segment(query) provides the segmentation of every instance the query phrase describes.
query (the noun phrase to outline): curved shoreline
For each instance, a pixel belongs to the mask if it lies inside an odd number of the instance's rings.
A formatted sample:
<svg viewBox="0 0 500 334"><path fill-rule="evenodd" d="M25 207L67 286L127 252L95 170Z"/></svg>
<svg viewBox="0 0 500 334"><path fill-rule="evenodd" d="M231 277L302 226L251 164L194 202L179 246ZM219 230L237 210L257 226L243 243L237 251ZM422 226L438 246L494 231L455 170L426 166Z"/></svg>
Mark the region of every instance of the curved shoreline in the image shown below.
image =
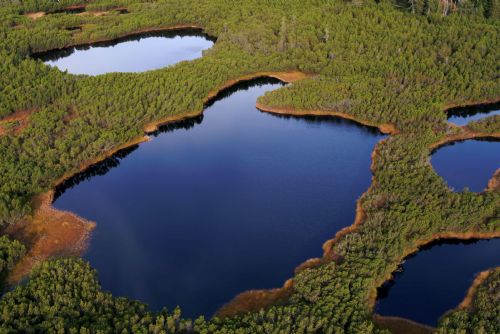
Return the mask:
<svg viewBox="0 0 500 334"><path fill-rule="evenodd" d="M148 136L158 130L161 126L181 121L199 116L203 114L205 108L200 109L202 110L192 112L188 112L180 115L170 116L154 121L148 123L142 128L145 134L135 138L106 152L94 159L84 162L79 166L77 171L67 173L55 181L52 187L53 189L71 177L112 156L122 150L151 140L152 139ZM290 83L306 77L308 75L297 71L290 71L288 72L257 72L240 77L237 79L232 79L215 89L211 90L203 100L204 104L217 97L218 94L224 90L238 83L251 80L262 77L273 77L285 82Z"/></svg>
<svg viewBox="0 0 500 334"><path fill-rule="evenodd" d="M225 304L216 312L215 316L223 317L232 316L269 307L282 301L282 296L292 293L293 285L293 278L286 280L283 286L275 289L248 290L239 294ZM296 274L303 270L316 267L323 264L336 259L336 256L333 251L333 246L344 236L357 230L363 224L365 217L365 213L361 205L361 201L365 195L375 183L375 179L373 175L371 183L369 187L360 197L356 202L356 212L354 223L337 231L334 237L325 241L322 246L323 252L322 257L308 259L299 264L294 271ZM265 112L283 115L296 116L332 116L350 120L365 126L378 128L380 132L387 134L395 135L400 133L393 124L387 124L377 125L367 121L363 121L344 113L331 111L326 112L315 110L302 110L286 108L279 108L267 106L257 101L256 106L260 111ZM387 139L382 139L377 144L371 155L371 163L370 170L373 171L375 164L375 158L378 151L376 147ZM255 298L258 298L260 303L255 302Z"/></svg>
<svg viewBox="0 0 500 334"><path fill-rule="evenodd" d="M442 147L455 142L459 142L474 139L500 139L500 132L494 133L484 133L472 131L465 127L459 127L464 131L459 134L450 135L443 138L429 145L429 149L431 150L431 154L438 149Z"/></svg>
<svg viewBox="0 0 500 334"><path fill-rule="evenodd" d="M468 232L444 232L435 234L428 238L418 241L414 247L405 249L405 254L399 262L400 263L408 257L419 252L423 248L433 243L446 240L454 240L461 241L500 238L500 231L485 232L472 231ZM384 283L393 279L395 270L393 270L387 275L376 282L372 288L372 292L369 296L368 301L370 308L374 309L378 295L378 290Z"/></svg>
<svg viewBox="0 0 500 334"><path fill-rule="evenodd" d="M262 77L272 77L288 83L303 79L312 75L297 71L286 71L282 72L256 72L233 79L227 81L216 89L211 90L203 100L204 106L201 110L174 116L170 116L146 124L143 129L145 134L115 148L90 161L80 164L78 171L66 174L54 182L52 190L40 195L40 197L46 199L37 207L34 200L35 209L33 218L46 206L54 213L69 214L77 218L80 224L93 226L80 239L78 252L83 252L87 244L95 224L70 212L61 211L56 209L52 206L52 197L57 186L76 174L85 170L124 149L150 140L149 134L158 130L160 126L198 116L204 113L205 104L215 99L222 91L238 83ZM283 287L270 290L251 290L243 292L236 296L217 311L215 316L231 316L268 307L284 300L293 290L293 277L285 282ZM308 259L296 267L296 272L334 260L333 245L344 236L357 230L365 220L365 214L361 206L362 197L369 191L376 181L374 175L369 187L356 202L356 216L353 224L338 231L333 238L326 241L323 245L323 256L319 258ZM312 110L297 110L286 108L277 108L269 107L257 102L255 107L264 112L294 116L332 116L347 119L363 125L377 128L383 133L396 136L399 132L393 124L383 124L379 125L366 121L357 119L350 115L341 112ZM416 252L427 243L442 239L484 239L500 237L500 231L487 233L483 232L445 233L437 234L422 243L418 242L416 247L410 249L402 259ZM22 270L16 267L14 272L20 273L9 277L9 282L14 282L28 274L34 264L58 254L49 254L45 257L30 259L29 266L25 265ZM500 134L486 134L468 133L473 136L461 139L451 136L439 141L436 148L449 142L474 138L480 135L484 137L500 137ZM368 302L372 309L377 297L377 289L386 281L392 278L393 271L387 277L374 284ZM377 152L377 145L387 139L381 139L372 152L371 170L374 169ZM186 28L177 26L174 28L162 29L162 31ZM132 33L128 35L141 34L145 31ZM33 224L33 220L27 224Z"/></svg>
<svg viewBox="0 0 500 334"><path fill-rule="evenodd" d="M238 294L216 311L215 317L229 317L238 315L253 311L258 311L263 308L271 307L280 303L285 302L284 296L290 296L293 290L294 278L292 277L285 281L282 287L271 289L260 289L248 290ZM294 271L295 274L307 269L316 267L333 260L335 256L331 251L334 245L339 239L347 234L355 231L363 223L364 217L364 212L358 199L356 206L356 215L354 223L337 231L334 237L324 242L322 246L323 254L321 258L311 258L304 261L297 266Z"/></svg>
<svg viewBox="0 0 500 334"><path fill-rule="evenodd" d="M481 272L477 274L467 292L463 300L458 306L458 308L465 309L470 308L474 299L476 293L478 288L489 276L492 272L492 268Z"/></svg>
<svg viewBox="0 0 500 334"><path fill-rule="evenodd" d="M431 334L435 332L435 328L412 320L400 317L392 316L384 316L377 314L373 314L372 320L376 326L380 328L389 330L393 334Z"/></svg>
<svg viewBox="0 0 500 334"><path fill-rule="evenodd" d="M33 216L23 220L11 227L7 233L21 240L25 240L30 246L26 255L15 267L7 279L10 284L15 283L27 275L36 264L57 255L81 255L85 250L91 236L91 230L95 227L95 223L73 213L59 210L52 206L55 189L60 185L75 175L108 158L125 149L152 140L148 135L156 131L160 126L192 118L203 114L205 106L201 110L168 117L148 123L143 128L144 134L112 149L91 160L82 163L74 170L65 174L53 182L52 189L33 198ZM217 97L220 92L240 82L262 77L270 76L289 83L304 78L309 75L296 71L286 72L256 72L230 80L209 92L203 100L204 104ZM61 239L61 230L64 226L69 228L67 220L71 220L71 224L78 228L65 240ZM75 249L75 240L78 240L78 245ZM44 246L51 243L51 247ZM36 234L42 235L36 238Z"/></svg>
<svg viewBox="0 0 500 334"><path fill-rule="evenodd" d="M115 42L119 43L121 39L126 39L130 37L139 36L146 34L153 33L172 32L192 29L197 30L206 36L207 38L215 43L218 37L208 34L201 25L195 24L178 24L173 26L161 27L157 27L145 28L126 33L115 37L96 39L88 42L78 43L70 43L58 48L54 48L38 50L30 53L29 56L33 58L39 58L49 53L54 52L61 51L73 48L89 46L93 46L98 44L110 42ZM21 113L25 113L25 110L19 110L0 118L0 136L5 135L5 131L1 127L5 122L17 120L15 119L9 119ZM285 72L260 72L263 73L270 73L270 75L282 80L277 76L282 75L286 76ZM170 117L161 122L162 123L174 122L178 120L182 120L183 118ZM200 113L187 113L185 118L187 118L198 115ZM27 115L24 115L24 119L28 119L31 113L30 111ZM236 83L242 80L235 79L230 81ZM206 99L210 99L212 91ZM214 90L216 95L219 91L218 90ZM293 81L281 80L287 82L291 82ZM149 133L154 131L145 131Z"/></svg>
<svg viewBox="0 0 500 334"><path fill-rule="evenodd" d="M500 231L483 232L475 231L471 231L467 232L444 232L435 234L425 239L418 241L414 247L405 250L404 255L400 262L409 256L419 251L422 247L441 240L452 239L460 240L464 241L474 239L480 240L483 239L487 239L500 238ZM491 134L475 132L471 131L465 127L456 126L464 131L464 133L447 136L429 145L430 154L441 147L458 141L463 141L472 139L489 138L500 138L500 133L495 133ZM378 289L380 287L386 282L393 279L394 270L391 273L375 283L375 288L369 296L369 304L372 309L374 307L377 299ZM492 191L496 189L496 178L500 175L500 171L498 169L489 181L486 191ZM430 168L433 168L431 164Z"/></svg>
<svg viewBox="0 0 500 334"><path fill-rule="evenodd" d="M361 195L356 204L356 214L354 223L338 231L333 238L326 241L323 245L323 256L320 258L311 258L298 265L295 270L295 274L308 268L316 267L329 261L335 260L335 255L333 252L333 246L344 236L357 230L363 224L365 217L365 213L361 206L361 201L365 195L371 188L376 181L375 176L373 176L371 186ZM223 306L220 310L224 311L220 315L218 310L216 315L225 316L231 316L272 306L273 302L271 298L266 298L266 303L262 304L258 308L249 301L243 302L244 298L252 299L256 294L261 295L268 292L270 296L276 295L279 290L284 294L293 288L293 277L285 282L283 287L270 290L252 290L241 293ZM257 102L256 107L263 112L294 116L332 116L347 119L367 126L376 127L383 133L396 136L399 132L393 124L383 124L379 125L366 121L359 120L352 116L341 112L313 110L305 110L288 108L272 107ZM419 249L430 243L441 240L450 239L466 240L475 239L488 239L500 237L500 231L487 233L485 232L467 232L461 233L449 232L439 233L421 242L417 242L417 246L408 249L400 262L409 256L419 251ZM499 138L500 134L485 134L472 132L464 128L467 132L465 136L449 136L431 145L430 149L436 149L443 145L459 140L465 140L475 138L484 138L488 137ZM392 279L394 271L374 284L368 297L368 305L373 311L377 298L377 292L379 287L387 281ZM371 170L373 171L378 150L377 146L386 139L382 139L376 146L371 155L372 159ZM241 304L251 305L253 307L246 309L241 309ZM234 308L232 312L230 311L232 307Z"/></svg>
<svg viewBox="0 0 500 334"><path fill-rule="evenodd" d="M244 291L238 294L217 310L214 316L220 318L231 317L251 311L256 311L268 306L275 305L284 304L287 302L293 291L293 278L286 280L282 287L271 289L257 289Z"/></svg>
<svg viewBox="0 0 500 334"><path fill-rule="evenodd" d="M47 53L66 50L72 48L76 47L80 47L93 46L97 44L109 42L115 42L119 43L121 39L132 37L136 37L144 34L153 33L172 32L185 30L190 29L198 30L202 33L206 35L211 41L216 41L216 36L208 34L202 26L197 24L175 24L177 25L162 27L156 27L144 28L130 32L119 35L114 37L98 38L91 41L79 43L75 42L72 42L58 48L52 48L48 49L36 50L29 55L36 58L40 57Z"/></svg>
<svg viewBox="0 0 500 334"><path fill-rule="evenodd" d="M486 191L496 191L500 190L500 168L498 169L497 169L493 175L493 177L489 180L488 185L486 189Z"/></svg>
<svg viewBox="0 0 500 334"><path fill-rule="evenodd" d="M23 241L29 245L27 253L8 275L7 282L13 284L19 281L28 274L35 265L54 256L81 256L86 249L90 240L92 230L95 228L95 223L68 211L58 210L52 205L56 187L75 175L85 170L91 166L104 160L124 149L150 140L149 136L142 136L117 147L86 163L79 166L78 171L66 174L55 181L52 189L33 198L32 205L34 209L32 217L21 221L8 228L6 233L18 239Z"/></svg>
<svg viewBox="0 0 500 334"><path fill-rule="evenodd" d="M429 157L433 154L439 149L445 146L453 144L457 142L463 142L469 140L491 139L496 140L500 140L500 132L494 133L486 133L476 132L469 130L466 126L456 127L463 130L463 132L459 134L451 135L445 137L429 145L430 152ZM489 180L486 187L484 191L495 191L500 188L500 169L497 169ZM429 163L436 174L437 173L431 163Z"/></svg>
<svg viewBox="0 0 500 334"><path fill-rule="evenodd" d="M333 111L311 110L294 109L290 108L275 107L267 106L261 103L257 102L256 106L260 111L276 114L294 116L330 116L337 117L353 121L360 124L370 127L374 127L379 129L382 133L392 135L398 134L399 132L394 124L391 123L377 124L364 120L359 119L353 116L346 113Z"/></svg>
<svg viewBox="0 0 500 334"><path fill-rule="evenodd" d="M7 284L11 285L15 284L30 273L34 266L43 261L55 256L80 256L87 247L91 233L95 226L95 223L78 216L72 212L57 210L51 204L53 192L51 191L40 195L34 201L37 210L32 217L10 226L6 229L5 233L18 239L28 246L29 245L27 254L20 260L9 274L6 280Z"/></svg>
<svg viewBox="0 0 500 334"><path fill-rule="evenodd" d="M217 98L219 94L239 83L265 77L269 77L277 79L287 83L291 83L311 76L312 75L297 71L277 72L265 71L257 72L242 76L236 79L232 79L227 81L223 84L215 89L211 90L203 100L204 107L200 111L189 112L179 116L170 116L151 122L144 127L144 131L148 134L155 132L162 126L171 123L181 121L199 116L203 114L205 110L205 106Z"/></svg>
<svg viewBox="0 0 500 334"><path fill-rule="evenodd" d="M453 102L449 102L445 104L443 108L445 113L452 111L452 109L465 108L481 107L485 107L490 105L494 105L500 103L500 99L499 98L495 98L493 99L488 99L477 101L472 101L470 100L457 103Z"/></svg>

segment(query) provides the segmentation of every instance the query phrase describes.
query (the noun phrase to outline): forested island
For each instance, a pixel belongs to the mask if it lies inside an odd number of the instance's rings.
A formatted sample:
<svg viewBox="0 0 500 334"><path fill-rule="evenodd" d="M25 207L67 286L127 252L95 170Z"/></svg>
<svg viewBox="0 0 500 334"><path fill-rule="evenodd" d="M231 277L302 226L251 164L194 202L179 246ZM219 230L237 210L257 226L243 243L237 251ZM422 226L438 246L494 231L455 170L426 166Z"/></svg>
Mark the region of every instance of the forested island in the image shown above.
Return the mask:
<svg viewBox="0 0 500 334"><path fill-rule="evenodd" d="M156 1L116 0L80 1L76 0L0 0L0 226L0 270L4 292L0 300L0 333L438 333L500 333L499 268L485 268L476 277L463 301L441 317L435 329L403 319L375 315L378 290L393 277L407 257L435 241L500 238L500 174L497 170L481 192L451 188L431 166L430 155L444 145L476 138L497 141L500 137L500 115L490 115L460 126L446 120L456 107L498 104L500 100L500 3L496 0L413 0L409 1L319 0L160 0ZM323 256L298 263L294 274L281 288L243 292L218 311L214 317L184 318L181 308L153 311L144 303L111 294L100 287L99 274L82 257L96 224L71 212L56 210L52 205L60 185L108 158L118 160L137 145L151 139L162 127L181 128L197 124L205 108L238 82L271 76L289 84L260 96L256 104L260 111L283 116L341 117L378 130L388 136L377 143L371 155L371 186L357 199L355 220L323 243ZM201 57L156 70L137 73L110 73L96 76L71 74L47 65L40 59L44 53L150 33L194 29L216 42Z"/></svg>

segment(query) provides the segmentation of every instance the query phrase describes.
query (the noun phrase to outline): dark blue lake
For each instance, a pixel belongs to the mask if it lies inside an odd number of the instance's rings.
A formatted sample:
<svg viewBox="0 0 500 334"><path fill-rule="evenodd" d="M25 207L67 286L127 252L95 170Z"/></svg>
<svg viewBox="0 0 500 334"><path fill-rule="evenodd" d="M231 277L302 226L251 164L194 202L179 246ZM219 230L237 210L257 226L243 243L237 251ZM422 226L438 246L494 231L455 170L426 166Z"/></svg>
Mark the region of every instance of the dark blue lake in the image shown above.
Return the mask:
<svg viewBox="0 0 500 334"><path fill-rule="evenodd" d="M211 47L214 43L208 36L195 29L183 29L183 30L144 34L120 39L110 42L96 43L90 46L81 46L35 55L48 65L57 67L61 70L74 74L81 74L96 75L113 72L140 72L162 68L182 61L195 59L202 56L202 51Z"/></svg>
<svg viewBox="0 0 500 334"><path fill-rule="evenodd" d="M432 166L441 177L456 191L462 191L466 186L472 191L479 192L484 190L487 186L489 180L500 166L500 141L490 140L468 140L450 144L437 149L433 154L431 160Z"/></svg>
<svg viewBox="0 0 500 334"><path fill-rule="evenodd" d="M461 107L453 108L447 111L448 117L448 121L457 125L463 126L470 122L495 115L500 115L500 103L496 103L494 104L482 105L478 106L466 107Z"/></svg>
<svg viewBox="0 0 500 334"><path fill-rule="evenodd" d="M500 265L500 239L493 239L467 243L453 242L443 242L435 244L420 251L415 256L409 257L402 267L403 271L396 274L394 280L380 289L378 304L376 310L379 314L389 316L397 316L411 319L415 321L435 326L438 320L445 312L458 306L465 296L476 274L484 270L495 267Z"/></svg>
<svg viewBox="0 0 500 334"><path fill-rule="evenodd" d="M256 99L266 92L282 86L275 80L263 79L240 85L205 109L205 116L164 128L153 140L121 154L69 181L65 190L55 203L56 208L72 211L97 223L86 257L98 271L103 287L117 295L142 300L158 311L163 305L171 309L179 304L186 316L211 315L237 294L247 290L279 287L292 276L294 268L305 260L322 254L321 245L340 229L353 223L356 199L369 187L371 180L370 155L376 143L383 137L378 131L335 118L286 118L260 112L255 107Z"/></svg>

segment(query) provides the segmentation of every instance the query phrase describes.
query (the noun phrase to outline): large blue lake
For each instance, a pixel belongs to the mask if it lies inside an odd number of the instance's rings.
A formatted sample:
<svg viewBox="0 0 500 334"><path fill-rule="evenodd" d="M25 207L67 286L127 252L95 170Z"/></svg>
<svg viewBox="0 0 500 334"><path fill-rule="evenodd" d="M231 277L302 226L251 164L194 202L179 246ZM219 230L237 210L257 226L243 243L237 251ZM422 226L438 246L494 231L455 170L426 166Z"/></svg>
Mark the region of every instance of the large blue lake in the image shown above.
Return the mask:
<svg viewBox="0 0 500 334"><path fill-rule="evenodd" d="M260 79L238 85L222 94L206 108L204 116L166 126L156 133L152 141L130 148L76 176L60 187L55 206L98 222L85 257L98 271L103 287L116 295L141 300L156 310L181 306L185 316L211 315L238 293L251 289L276 288L292 276L295 267L308 258L320 256L322 243L333 236L340 229L353 223L356 199L370 186L370 153L382 136L378 131L336 118L299 118L279 117L258 111L254 106L258 97L283 85L278 80ZM396 283L389 291L389 297L380 301L378 309L381 314L402 316L433 325L440 315L460 302L475 273L498 263L499 240L466 245L440 245L420 252L406 262L404 274L396 277ZM117 42L59 51L41 56L47 63L72 73L95 75L110 72L137 72L159 68L199 57L214 41L196 31L182 31L122 39ZM451 187L460 190L466 186L475 191L481 191L500 164L500 144L484 141L467 141L440 148L432 157L432 165ZM492 114L490 109L475 111L458 109L450 113L450 120L459 124Z"/></svg>
<svg viewBox="0 0 500 334"><path fill-rule="evenodd" d="M103 287L117 295L141 300L157 310L164 306L172 308L180 304L186 316L211 315L221 306L244 290L280 287L302 261L322 254L321 245L340 229L353 223L356 199L371 185L370 155L376 143L383 137L378 131L335 118L284 118L261 112L255 108L256 98L283 85L275 80L262 79L239 85L207 108L203 117L164 128L154 139L107 161L68 182L62 194L54 203L57 208L72 211L98 223L85 257L98 271Z"/></svg>

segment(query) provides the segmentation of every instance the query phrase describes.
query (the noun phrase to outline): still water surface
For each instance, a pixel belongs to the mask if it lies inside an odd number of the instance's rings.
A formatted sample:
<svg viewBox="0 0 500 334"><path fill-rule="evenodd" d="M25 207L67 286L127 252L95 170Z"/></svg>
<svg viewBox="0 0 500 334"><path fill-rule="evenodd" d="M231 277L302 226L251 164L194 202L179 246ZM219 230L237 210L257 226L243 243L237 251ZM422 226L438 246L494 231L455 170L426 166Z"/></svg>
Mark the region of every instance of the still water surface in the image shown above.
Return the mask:
<svg viewBox="0 0 500 334"><path fill-rule="evenodd" d="M500 265L500 239L472 242L443 242L435 244L420 251L414 256L410 257L403 265L403 271L397 274L393 280L379 291L380 298L377 307L377 313L388 316L397 316L407 318L433 326L437 324L438 319L447 311L456 307L462 301L476 274L480 272Z"/></svg>
<svg viewBox="0 0 500 334"><path fill-rule="evenodd" d="M214 43L208 36L195 29L187 29L176 31L146 34L116 40L112 42L98 43L91 46L82 46L41 54L37 56L50 66L55 66L62 70L74 74L96 75L113 72L140 72L162 68L186 60L192 60L202 56L202 51L211 47Z"/></svg>
<svg viewBox="0 0 500 334"><path fill-rule="evenodd" d="M163 305L171 309L179 304L187 316L210 315L237 294L246 290L279 287L293 275L294 268L303 261L322 254L321 245L340 229L353 223L356 199L370 186L370 155L376 143L383 137L378 131L335 118L283 118L260 112L254 107L258 96L283 85L273 80L258 80L236 87L206 109L203 117L166 128L156 138L104 163L68 182L67 188L55 202L57 208L72 211L97 223L86 257L98 271L103 287L117 295L142 300L158 311Z"/></svg>
<svg viewBox="0 0 500 334"><path fill-rule="evenodd" d="M450 187L457 191L461 191L466 187L472 191L479 192L484 190L487 186L489 180L500 166L500 142L493 140L466 140L468 141L456 142L440 148L432 155L431 161L434 168L439 175L444 178Z"/></svg>
<svg viewBox="0 0 500 334"><path fill-rule="evenodd" d="M500 115L500 103L496 103L494 104L484 105L469 107L460 107L451 109L447 112L448 114L448 121L457 125L461 126L466 125L470 122L495 115Z"/></svg>

